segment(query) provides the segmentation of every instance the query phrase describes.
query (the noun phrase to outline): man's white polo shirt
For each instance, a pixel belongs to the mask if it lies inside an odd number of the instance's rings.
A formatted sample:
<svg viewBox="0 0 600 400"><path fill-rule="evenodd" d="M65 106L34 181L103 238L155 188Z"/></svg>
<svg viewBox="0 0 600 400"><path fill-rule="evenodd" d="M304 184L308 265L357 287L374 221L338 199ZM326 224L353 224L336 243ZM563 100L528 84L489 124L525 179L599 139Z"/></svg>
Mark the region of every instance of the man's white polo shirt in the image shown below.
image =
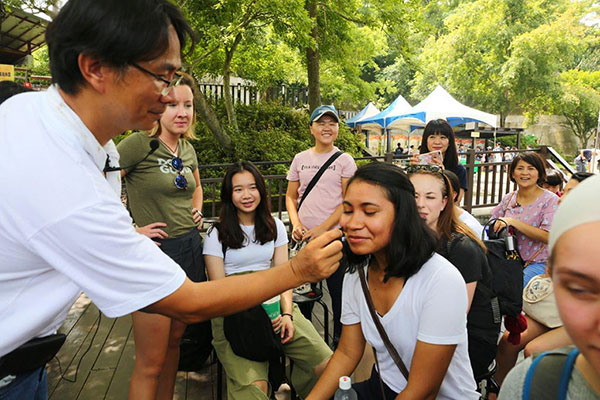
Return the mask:
<svg viewBox="0 0 600 400"><path fill-rule="evenodd" d="M0 186L2 193L0 204L0 357L32 338L48 335L57 330L82 289L107 316L114 317L131 313L164 298L182 285L186 274L149 239L135 232L129 215L117 195L119 185L118 172L110 172L107 180L102 173L108 153L115 154L113 141L102 147L78 117L61 98L56 88L52 87L47 92L22 94L7 100L0 108Z"/></svg>

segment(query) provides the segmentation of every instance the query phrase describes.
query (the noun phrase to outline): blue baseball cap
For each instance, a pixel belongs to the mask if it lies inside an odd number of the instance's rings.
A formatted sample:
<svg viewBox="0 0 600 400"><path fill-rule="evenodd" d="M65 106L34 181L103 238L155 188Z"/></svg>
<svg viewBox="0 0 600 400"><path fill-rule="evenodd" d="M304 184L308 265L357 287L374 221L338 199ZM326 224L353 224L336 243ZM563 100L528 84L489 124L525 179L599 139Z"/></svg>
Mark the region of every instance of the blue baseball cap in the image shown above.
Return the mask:
<svg viewBox="0 0 600 400"><path fill-rule="evenodd" d="M335 118L336 122L339 122L339 116L334 106L330 105L322 105L318 107L312 112L312 113L310 117L310 124L311 126L313 122L318 120L323 116L327 114L330 115Z"/></svg>

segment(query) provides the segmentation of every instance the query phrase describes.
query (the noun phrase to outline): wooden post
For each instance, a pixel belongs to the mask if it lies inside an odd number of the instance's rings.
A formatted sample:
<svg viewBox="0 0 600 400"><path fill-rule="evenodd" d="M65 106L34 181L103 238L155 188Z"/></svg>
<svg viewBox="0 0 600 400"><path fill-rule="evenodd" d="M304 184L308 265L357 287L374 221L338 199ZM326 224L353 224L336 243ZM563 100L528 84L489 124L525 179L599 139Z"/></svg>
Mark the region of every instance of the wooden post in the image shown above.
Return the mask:
<svg viewBox="0 0 600 400"><path fill-rule="evenodd" d="M392 151L391 141L391 131L390 129L386 129L387 133L387 150L386 150L388 153Z"/></svg>
<svg viewBox="0 0 600 400"><path fill-rule="evenodd" d="M385 155L384 162L392 164L393 162L393 153L389 151L385 153Z"/></svg>
<svg viewBox="0 0 600 400"><path fill-rule="evenodd" d="M543 160L546 167L548 166L546 160L549 158L550 154L549 156L548 146L546 145L541 145L540 148L540 153L539 153Z"/></svg>
<svg viewBox="0 0 600 400"><path fill-rule="evenodd" d="M475 152L474 148L470 148L472 149L468 149L466 153L467 157L466 170L467 168L467 177L468 191L466 191L463 200L463 207L467 212L471 213L472 209L473 196L474 192L474 180L475 158Z"/></svg>

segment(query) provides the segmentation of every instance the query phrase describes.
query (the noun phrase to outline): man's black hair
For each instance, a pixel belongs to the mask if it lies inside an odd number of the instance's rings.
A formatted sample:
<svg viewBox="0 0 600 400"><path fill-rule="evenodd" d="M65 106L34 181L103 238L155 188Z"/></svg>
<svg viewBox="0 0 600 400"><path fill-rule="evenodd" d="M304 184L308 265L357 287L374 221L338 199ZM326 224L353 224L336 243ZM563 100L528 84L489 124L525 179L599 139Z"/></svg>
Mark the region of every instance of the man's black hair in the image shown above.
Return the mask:
<svg viewBox="0 0 600 400"><path fill-rule="evenodd" d="M69 0L61 9L58 15L48 26L46 32L46 41L48 45L50 61L50 69L53 80L66 93L75 94L85 82L78 65L78 54L89 54L116 68L123 69L133 62L153 60L165 52L169 44L169 26L172 25L176 32L182 49L185 48L188 38L192 41L192 49L194 44L194 32L177 7L166 0Z"/></svg>
<svg viewBox="0 0 600 400"><path fill-rule="evenodd" d="M22 93L31 91L31 89L27 88L22 85L12 81L0 81L0 105L9 98L15 95Z"/></svg>
<svg viewBox="0 0 600 400"><path fill-rule="evenodd" d="M564 181L562 174L558 171L552 168L548 168L547 170L546 168L546 178L545 183L551 186L560 186L560 189L562 189L562 185Z"/></svg>
<svg viewBox="0 0 600 400"><path fill-rule="evenodd" d="M385 269L384 282L390 277L402 277L407 279L419 271L424 263L430 259L436 249L437 239L434 232L430 229L419 215L416 204L414 187L405 173L395 165L378 162L374 162L360 167L349 181L347 189L355 182L364 182L381 188L385 193L387 198L394 206L395 215L392 228L392 234L387 249L387 265ZM364 265L369 255L357 255L352 253L346 241L344 247L344 252L348 261L347 271L351 273Z"/></svg>

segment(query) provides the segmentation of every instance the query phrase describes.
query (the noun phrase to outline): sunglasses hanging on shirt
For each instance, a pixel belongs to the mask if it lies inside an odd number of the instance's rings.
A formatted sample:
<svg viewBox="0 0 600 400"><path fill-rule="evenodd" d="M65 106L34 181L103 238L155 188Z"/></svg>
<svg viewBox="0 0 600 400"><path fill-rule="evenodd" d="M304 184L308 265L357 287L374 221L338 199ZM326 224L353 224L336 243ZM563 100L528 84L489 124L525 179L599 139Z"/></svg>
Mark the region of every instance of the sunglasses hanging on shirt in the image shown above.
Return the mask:
<svg viewBox="0 0 600 400"><path fill-rule="evenodd" d="M183 174L183 168L184 168L182 159L179 157L174 157L171 161L171 165L178 173L174 181L174 185L179 189L183 190L187 190L188 186L187 180Z"/></svg>

